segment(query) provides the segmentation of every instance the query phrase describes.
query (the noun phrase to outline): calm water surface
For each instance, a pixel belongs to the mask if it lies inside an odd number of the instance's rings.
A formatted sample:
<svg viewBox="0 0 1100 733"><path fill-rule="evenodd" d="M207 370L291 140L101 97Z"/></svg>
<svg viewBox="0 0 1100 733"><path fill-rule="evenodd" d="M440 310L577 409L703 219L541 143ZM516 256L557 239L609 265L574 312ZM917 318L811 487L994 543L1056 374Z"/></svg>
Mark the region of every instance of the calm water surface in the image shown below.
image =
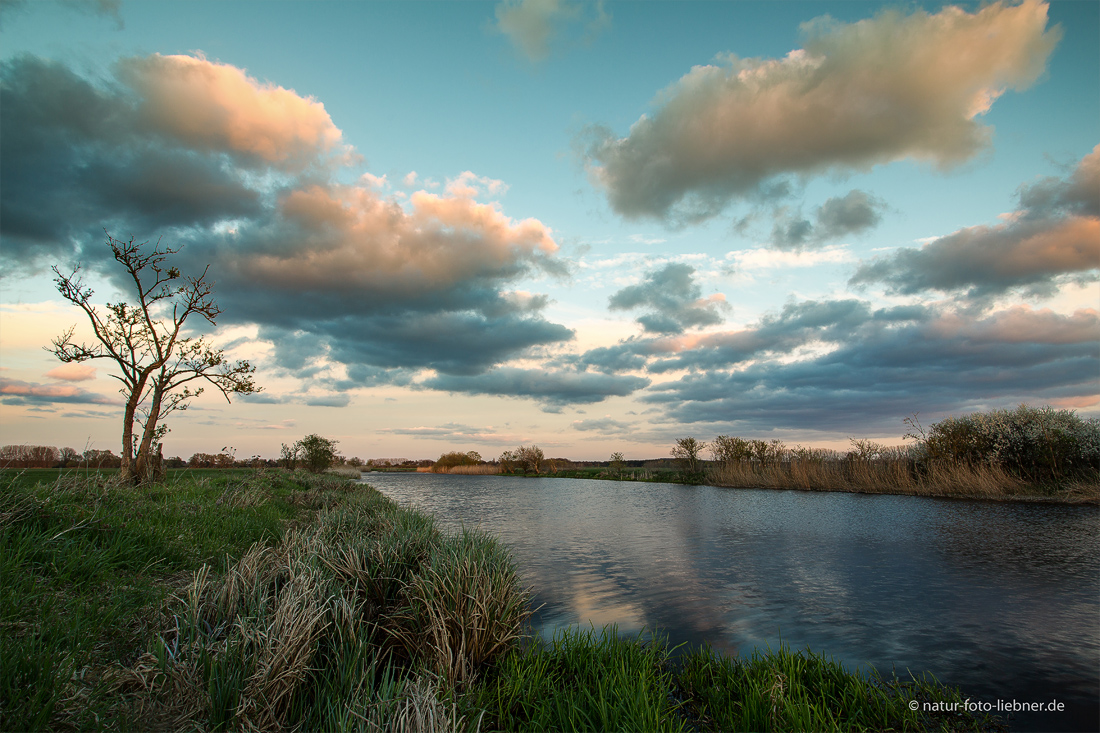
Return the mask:
<svg viewBox="0 0 1100 733"><path fill-rule="evenodd" d="M1065 713L1013 715L1012 730L1100 730L1100 507L943 500L913 497L741 489L584 480L370 473L364 478L392 499L435 513L442 528L479 527L502 539L512 550L525 582L535 588L536 628L546 636L562 625L616 623L622 633L658 628L675 644L705 642L736 656L781 643L827 653L850 667L871 665L886 673L931 672L942 682L958 686L975 701L1065 702Z"/></svg>

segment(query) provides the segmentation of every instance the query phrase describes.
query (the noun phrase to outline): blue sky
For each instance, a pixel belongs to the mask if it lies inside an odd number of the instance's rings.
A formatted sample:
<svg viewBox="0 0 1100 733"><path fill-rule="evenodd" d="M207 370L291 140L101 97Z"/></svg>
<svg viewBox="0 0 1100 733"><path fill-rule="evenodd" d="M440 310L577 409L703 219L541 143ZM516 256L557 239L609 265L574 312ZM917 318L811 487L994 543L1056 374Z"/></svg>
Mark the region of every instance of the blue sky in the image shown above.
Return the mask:
<svg viewBox="0 0 1100 733"><path fill-rule="evenodd" d="M49 266L83 264L104 303L117 293L102 232L181 245L184 269L211 265L223 314L211 336L234 356L255 362L263 394L226 404L206 394L169 421L168 456L235 446L239 455L276 455L279 445L315 431L336 438L347 455L433 457L453 448L490 455L534 441L550 455L587 458L660 456L676 437L728 434L842 448L852 436L899 442L905 417L919 411L922 420L1027 402L1098 414L1100 365L1100 3L1084 2L962 4L643 2L584 4L558 0L496 3L4 2L0 7L3 56L0 140L0 442L116 448L120 410L105 361L61 369L41 347L80 318L53 291Z"/></svg>

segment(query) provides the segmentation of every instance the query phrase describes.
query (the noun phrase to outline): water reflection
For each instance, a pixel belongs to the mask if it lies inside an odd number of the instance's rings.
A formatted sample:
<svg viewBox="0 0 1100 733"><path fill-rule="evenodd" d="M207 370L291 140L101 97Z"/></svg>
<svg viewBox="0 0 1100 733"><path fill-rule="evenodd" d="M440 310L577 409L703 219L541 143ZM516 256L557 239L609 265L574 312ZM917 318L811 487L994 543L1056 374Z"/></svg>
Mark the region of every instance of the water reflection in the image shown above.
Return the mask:
<svg viewBox="0 0 1100 733"><path fill-rule="evenodd" d="M781 643L825 652L848 664L929 672L982 701L1066 702L1071 709L1064 713L1018 715L1013 728L1040 730L1097 730L1100 725L1100 508L956 501L908 497L746 490L571 480L390 474L370 474L369 481L392 498L432 511L447 530L477 524L511 546L525 581L536 589L536 626L546 634L563 625L617 623L624 632L659 627L675 643L707 643L734 655Z"/></svg>

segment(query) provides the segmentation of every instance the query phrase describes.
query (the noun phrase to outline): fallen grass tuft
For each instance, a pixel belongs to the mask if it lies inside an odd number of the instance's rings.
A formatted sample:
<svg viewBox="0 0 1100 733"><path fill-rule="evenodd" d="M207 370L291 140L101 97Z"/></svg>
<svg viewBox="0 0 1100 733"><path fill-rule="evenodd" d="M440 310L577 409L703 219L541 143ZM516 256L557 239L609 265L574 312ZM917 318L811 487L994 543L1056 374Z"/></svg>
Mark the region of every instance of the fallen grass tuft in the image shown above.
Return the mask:
<svg viewBox="0 0 1100 733"><path fill-rule="evenodd" d="M481 671L512 645L529 613L527 594L521 590L511 558L495 540L478 532L442 537L430 517L402 508L367 487L338 508L322 512L314 524L289 530L276 547L255 545L216 579L208 565L197 570L187 590L175 599L177 625L162 636L153 656L164 661L165 676L144 680L133 704L154 719L197 720L210 727L239 727L266 730L335 724L410 730L456 727L458 709L440 703L438 692L473 682Z"/></svg>

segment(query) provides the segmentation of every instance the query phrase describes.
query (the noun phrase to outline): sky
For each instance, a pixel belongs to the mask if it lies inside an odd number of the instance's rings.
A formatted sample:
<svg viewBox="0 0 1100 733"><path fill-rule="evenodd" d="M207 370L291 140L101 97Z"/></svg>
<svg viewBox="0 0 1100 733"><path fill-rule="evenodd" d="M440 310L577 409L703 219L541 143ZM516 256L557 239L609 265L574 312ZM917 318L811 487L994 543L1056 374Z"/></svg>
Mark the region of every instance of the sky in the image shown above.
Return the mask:
<svg viewBox="0 0 1100 733"><path fill-rule="evenodd" d="M1100 416L1100 2L889 3L506 0L502 2L0 1L0 26L0 442L119 450L121 399L108 361L61 364L46 349L68 327L91 339L82 311L59 297L50 268L80 269L100 305L131 297L104 234L180 248L173 261L187 274L209 269L221 316L201 333L232 357L253 363L262 393L226 400L211 389L168 419L165 456L221 451L276 457L280 446L314 432L336 440L346 456L432 458L455 449L490 456L534 442L549 456L594 460L667 456L676 438L730 435L841 449L854 437L899 444L913 413L925 426L944 417L1029 403Z"/></svg>

